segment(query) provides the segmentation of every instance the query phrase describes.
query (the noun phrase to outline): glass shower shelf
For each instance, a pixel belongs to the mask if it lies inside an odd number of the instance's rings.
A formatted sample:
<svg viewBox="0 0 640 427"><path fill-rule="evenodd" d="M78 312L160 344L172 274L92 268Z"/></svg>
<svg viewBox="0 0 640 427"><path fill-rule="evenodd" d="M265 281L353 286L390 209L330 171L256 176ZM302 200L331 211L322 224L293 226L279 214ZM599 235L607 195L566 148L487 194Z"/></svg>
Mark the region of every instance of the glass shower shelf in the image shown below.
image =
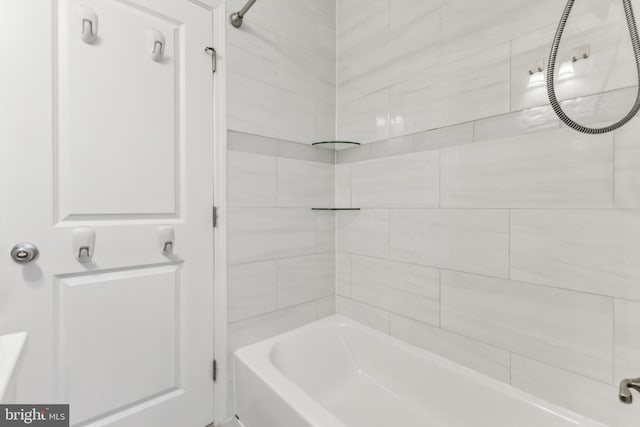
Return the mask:
<svg viewBox="0 0 640 427"><path fill-rule="evenodd" d="M358 142L346 141L320 141L322 142L318 142L312 143L312 146L322 145L335 144L343 144L359 146L362 144Z"/></svg>
<svg viewBox="0 0 640 427"><path fill-rule="evenodd" d="M362 210L359 208L310 208L314 211L357 211Z"/></svg>

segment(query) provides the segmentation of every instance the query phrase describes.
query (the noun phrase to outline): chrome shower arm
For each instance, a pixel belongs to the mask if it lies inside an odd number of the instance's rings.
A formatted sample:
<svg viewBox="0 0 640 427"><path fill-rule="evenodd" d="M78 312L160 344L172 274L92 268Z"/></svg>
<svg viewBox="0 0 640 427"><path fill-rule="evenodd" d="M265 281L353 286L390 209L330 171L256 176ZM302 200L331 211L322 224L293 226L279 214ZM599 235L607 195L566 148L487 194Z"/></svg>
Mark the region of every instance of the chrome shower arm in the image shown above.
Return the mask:
<svg viewBox="0 0 640 427"><path fill-rule="evenodd" d="M241 10L232 14L230 17L230 22L235 28L239 28L242 25L244 16L256 2L258 0L249 0Z"/></svg>

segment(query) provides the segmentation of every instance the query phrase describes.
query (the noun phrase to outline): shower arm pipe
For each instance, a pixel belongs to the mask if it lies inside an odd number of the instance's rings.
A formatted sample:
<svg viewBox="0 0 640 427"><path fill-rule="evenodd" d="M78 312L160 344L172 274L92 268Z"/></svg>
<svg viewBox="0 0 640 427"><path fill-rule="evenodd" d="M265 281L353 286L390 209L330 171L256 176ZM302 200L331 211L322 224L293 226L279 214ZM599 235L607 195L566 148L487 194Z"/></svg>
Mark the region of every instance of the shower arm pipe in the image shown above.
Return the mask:
<svg viewBox="0 0 640 427"><path fill-rule="evenodd" d="M243 22L243 19L246 14L256 2L258 0L249 0L241 10L232 14L230 17L230 21L232 25L236 28L240 28Z"/></svg>

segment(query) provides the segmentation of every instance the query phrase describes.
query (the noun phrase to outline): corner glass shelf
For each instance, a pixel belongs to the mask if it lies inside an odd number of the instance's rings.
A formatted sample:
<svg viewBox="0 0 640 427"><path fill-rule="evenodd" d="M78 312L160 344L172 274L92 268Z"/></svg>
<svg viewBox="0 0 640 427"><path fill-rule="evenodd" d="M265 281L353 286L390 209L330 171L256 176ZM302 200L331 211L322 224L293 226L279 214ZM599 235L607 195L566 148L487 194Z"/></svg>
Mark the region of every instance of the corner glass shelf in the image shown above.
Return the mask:
<svg viewBox="0 0 640 427"><path fill-rule="evenodd" d="M359 146L362 144L358 142L348 141L321 141L319 142L312 143L312 146L326 145L335 144L343 144L350 145Z"/></svg>
<svg viewBox="0 0 640 427"><path fill-rule="evenodd" d="M310 208L314 211L357 211L362 210L359 208Z"/></svg>

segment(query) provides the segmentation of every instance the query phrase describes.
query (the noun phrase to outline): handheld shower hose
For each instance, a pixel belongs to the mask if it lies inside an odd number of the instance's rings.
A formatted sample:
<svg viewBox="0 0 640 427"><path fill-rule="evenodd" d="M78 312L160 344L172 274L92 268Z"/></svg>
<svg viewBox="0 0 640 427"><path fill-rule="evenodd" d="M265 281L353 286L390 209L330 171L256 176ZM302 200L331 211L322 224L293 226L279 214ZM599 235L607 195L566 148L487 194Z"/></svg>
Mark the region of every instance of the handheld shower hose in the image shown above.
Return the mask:
<svg viewBox="0 0 640 427"><path fill-rule="evenodd" d="M576 0L568 0L564 10L552 44L548 63L547 76L547 92L552 108L563 123L576 131L588 134L604 134L615 130L625 125L637 114L640 109L640 40L636 23L632 7L631 0L622 0L627 23L633 48L638 76L638 91L634 105L628 113L619 121L608 126L597 128L592 128L584 126L574 121L565 114L557 98L555 90L555 71L558 51L566 24L574 4Z"/></svg>

